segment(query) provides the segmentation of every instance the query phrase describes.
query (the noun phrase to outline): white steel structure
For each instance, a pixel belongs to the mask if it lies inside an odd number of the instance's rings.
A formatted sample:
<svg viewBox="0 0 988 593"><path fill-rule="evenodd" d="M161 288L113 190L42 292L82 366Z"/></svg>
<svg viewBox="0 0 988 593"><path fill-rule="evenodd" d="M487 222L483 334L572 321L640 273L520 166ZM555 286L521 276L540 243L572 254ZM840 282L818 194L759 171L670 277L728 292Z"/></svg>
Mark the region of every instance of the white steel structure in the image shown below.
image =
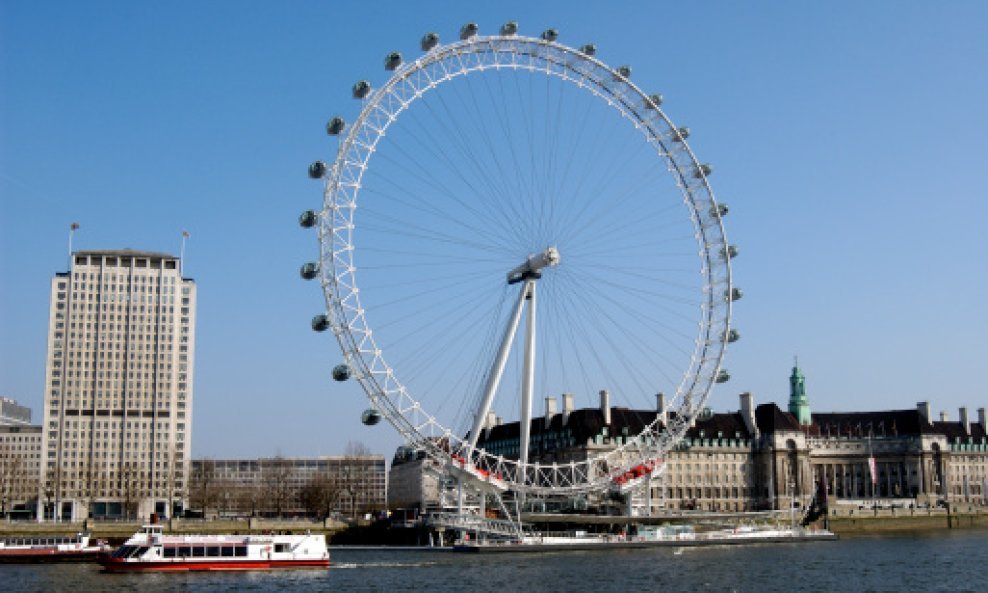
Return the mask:
<svg viewBox="0 0 988 593"><path fill-rule="evenodd" d="M321 261L303 265L302 277L321 279L329 314L315 317L312 328L333 330L346 363L333 371L336 379L356 378L371 401L373 421L382 415L412 444L485 491L537 494L576 494L611 487L633 467L662 468L656 461L675 444L703 406L714 383L728 379L721 365L726 343L738 337L729 327L732 303L741 293L732 287L729 261L737 252L727 241L721 219L728 209L716 201L707 180L711 168L697 160L685 140L689 129L676 127L661 109L662 95L646 94L630 80L630 67L613 68L598 59L593 44L577 49L558 43L551 28L538 38L520 36L511 22L498 35L481 36L473 23L462 28L459 40L442 45L434 33L422 38L423 55L406 63L396 51L384 59L391 76L379 89L362 80L352 90L362 109L350 126L337 116L326 127L340 141L333 165L315 161L308 172L326 183L322 208L302 213L301 225L318 228ZM547 465L529 461L529 450L545 444L545 436L531 434L532 397L564 393L593 399L601 388L609 389L616 405L640 409L660 392L671 392L664 424L655 416L642 419L640 433L616 436L617 446L581 459ZM477 444L483 432L506 413L521 419L517 455L494 455ZM522 352L511 349L524 312L526 319Z"/></svg>

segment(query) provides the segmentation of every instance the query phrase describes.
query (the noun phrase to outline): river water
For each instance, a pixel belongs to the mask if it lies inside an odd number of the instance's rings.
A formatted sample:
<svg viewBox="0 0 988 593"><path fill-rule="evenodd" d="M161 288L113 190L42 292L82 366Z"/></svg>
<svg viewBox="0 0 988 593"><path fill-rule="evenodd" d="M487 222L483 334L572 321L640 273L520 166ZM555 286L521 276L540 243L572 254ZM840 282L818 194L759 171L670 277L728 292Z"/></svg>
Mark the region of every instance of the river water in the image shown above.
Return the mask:
<svg viewBox="0 0 988 593"><path fill-rule="evenodd" d="M694 548L671 548L478 555L426 550L332 549L332 569L235 573L137 574L103 574L96 565L0 565L0 590L7 591L197 591L497 591L501 593L551 591L635 592L640 591L729 591L766 593L779 591L928 592L934 591L981 592L988 590L988 530L957 530L902 535L856 536L828 542Z"/></svg>

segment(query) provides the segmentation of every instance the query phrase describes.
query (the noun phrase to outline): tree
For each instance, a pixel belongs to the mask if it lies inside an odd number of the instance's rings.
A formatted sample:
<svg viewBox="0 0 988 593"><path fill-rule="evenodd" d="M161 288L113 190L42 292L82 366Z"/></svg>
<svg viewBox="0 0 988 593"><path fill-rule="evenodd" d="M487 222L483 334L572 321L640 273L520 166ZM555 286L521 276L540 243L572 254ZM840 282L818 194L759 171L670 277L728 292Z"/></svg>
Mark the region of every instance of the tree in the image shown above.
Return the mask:
<svg viewBox="0 0 988 593"><path fill-rule="evenodd" d="M367 456L371 454L370 448L360 441L348 441L344 451L344 456L350 458L355 458Z"/></svg>
<svg viewBox="0 0 988 593"><path fill-rule="evenodd" d="M57 505L57 496L59 492L59 485L61 481L61 468L55 467L49 469L43 489L45 504L42 514L42 519L56 520L58 515L56 507Z"/></svg>
<svg viewBox="0 0 988 593"><path fill-rule="evenodd" d="M218 488L219 484L216 475L215 461L208 459L203 459L193 471L190 480L189 489L190 505L194 508L202 511L204 518L210 508L216 505L219 493Z"/></svg>
<svg viewBox="0 0 988 593"><path fill-rule="evenodd" d="M85 509L86 516L91 516L92 510L92 504L94 500L94 469L91 454L80 461L78 484L79 486L79 498L83 509Z"/></svg>
<svg viewBox="0 0 988 593"><path fill-rule="evenodd" d="M167 489L169 500L167 513L169 517L174 516L176 508L176 501L181 502L184 498L183 494L185 490L181 481L182 476L181 467L178 458L178 454L173 444L166 463L167 475Z"/></svg>
<svg viewBox="0 0 988 593"><path fill-rule="evenodd" d="M293 495L290 479L292 472L291 463L279 455L262 465L262 474L265 493L270 503L270 508L280 519Z"/></svg>
<svg viewBox="0 0 988 593"><path fill-rule="evenodd" d="M0 443L0 516L5 516L18 505L29 506L30 502L34 501L36 505L38 495L39 477L18 446L11 443Z"/></svg>
<svg viewBox="0 0 988 593"><path fill-rule="evenodd" d="M360 441L349 441L346 445L341 476L340 489L347 494L350 504L350 517L356 518L358 511L358 499L362 500L367 489L367 482L368 476L364 464L365 458L371 454L369 448Z"/></svg>
<svg viewBox="0 0 988 593"><path fill-rule="evenodd" d="M6 516L9 508L18 497L21 489L23 460L21 456L15 453L11 445L5 443L0 445L0 516Z"/></svg>
<svg viewBox="0 0 988 593"><path fill-rule="evenodd" d="M302 503L307 512L321 519L328 517L340 498L341 489L326 473L320 473L313 476L307 484L301 489L300 498Z"/></svg>
<svg viewBox="0 0 988 593"><path fill-rule="evenodd" d="M262 499L262 489L261 485L253 483L243 483L237 486L233 494L236 508L241 512L247 512L250 517L254 517L259 509L259 506Z"/></svg>
<svg viewBox="0 0 988 593"><path fill-rule="evenodd" d="M124 462L121 466L118 472L118 483L119 495L122 501L123 511L125 517L129 519L135 518L138 510L141 493L141 477L137 469L136 465L129 462Z"/></svg>

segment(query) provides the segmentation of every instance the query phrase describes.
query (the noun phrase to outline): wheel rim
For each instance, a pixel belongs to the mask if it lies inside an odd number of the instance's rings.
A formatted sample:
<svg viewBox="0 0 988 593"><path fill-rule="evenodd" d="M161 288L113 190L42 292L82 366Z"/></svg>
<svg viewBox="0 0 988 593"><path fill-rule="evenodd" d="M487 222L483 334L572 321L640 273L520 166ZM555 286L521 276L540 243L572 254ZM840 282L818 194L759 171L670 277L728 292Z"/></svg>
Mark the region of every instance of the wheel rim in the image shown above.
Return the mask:
<svg viewBox="0 0 988 593"><path fill-rule="evenodd" d="M703 406L720 370L731 313L731 274L725 233L714 197L698 159L657 104L617 70L566 45L520 36L474 37L434 48L418 60L398 67L386 84L368 95L359 116L343 138L336 161L328 172L320 221L321 279L334 332L347 362L373 405L409 441L443 462L462 446L463 432L419 401L422 397L398 378L409 370L398 362L392 368L367 319L380 307L366 307L356 279L361 275L373 277L374 273L358 268L355 253L374 244L360 243L357 203L367 181L369 164L392 125L413 113L414 104L458 80L503 73L535 75L572 87L625 122L653 153L679 190L678 201L687 208L694 247L698 248L700 277L695 298L682 306L700 306L693 346L673 396L669 398L667 422L645 418L633 435L612 435L621 441L610 450L568 463L522 466L504 457L504 451L478 451L472 462L501 477L514 490L542 493L586 492L609 485L616 471L660 456L677 442ZM383 229L396 222L370 216ZM578 248L569 255L580 261ZM494 102L487 112L499 110Z"/></svg>

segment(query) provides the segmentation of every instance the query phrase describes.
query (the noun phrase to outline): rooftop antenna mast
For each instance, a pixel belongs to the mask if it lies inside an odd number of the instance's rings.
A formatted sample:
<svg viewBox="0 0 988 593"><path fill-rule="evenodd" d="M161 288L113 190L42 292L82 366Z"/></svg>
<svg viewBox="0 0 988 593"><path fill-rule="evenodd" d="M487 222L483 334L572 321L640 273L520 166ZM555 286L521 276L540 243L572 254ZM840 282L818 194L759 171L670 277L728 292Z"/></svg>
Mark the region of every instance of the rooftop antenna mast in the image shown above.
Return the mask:
<svg viewBox="0 0 988 593"><path fill-rule="evenodd" d="M72 248L74 232L80 228L80 224L76 222L72 222L70 225L68 240L68 264L67 269L71 269L72 257Z"/></svg>
<svg viewBox="0 0 988 593"><path fill-rule="evenodd" d="M185 259L184 256L186 241L190 236L189 232L185 230L182 231L182 236L180 252L180 260L179 264L180 268L180 276L184 276L184 263Z"/></svg>

